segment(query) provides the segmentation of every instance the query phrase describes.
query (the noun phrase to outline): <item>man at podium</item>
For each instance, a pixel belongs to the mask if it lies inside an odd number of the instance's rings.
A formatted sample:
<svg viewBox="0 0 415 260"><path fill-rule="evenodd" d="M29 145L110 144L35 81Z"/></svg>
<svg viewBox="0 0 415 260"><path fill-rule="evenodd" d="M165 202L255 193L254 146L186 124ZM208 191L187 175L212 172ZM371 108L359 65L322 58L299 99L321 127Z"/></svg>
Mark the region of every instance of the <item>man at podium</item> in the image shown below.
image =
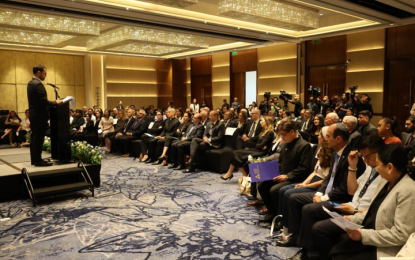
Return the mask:
<svg viewBox="0 0 415 260"><path fill-rule="evenodd" d="M31 143L30 148L31 164L37 166L51 166L52 164L42 159L42 148L46 131L47 129L49 116L48 111L48 106L54 105L62 103L62 100L49 101L47 98L47 93L45 88L42 82L46 78L47 70L44 66L40 65L33 66L33 76L32 80L28 83L27 90L28 99L29 107L29 119L31 123Z"/></svg>

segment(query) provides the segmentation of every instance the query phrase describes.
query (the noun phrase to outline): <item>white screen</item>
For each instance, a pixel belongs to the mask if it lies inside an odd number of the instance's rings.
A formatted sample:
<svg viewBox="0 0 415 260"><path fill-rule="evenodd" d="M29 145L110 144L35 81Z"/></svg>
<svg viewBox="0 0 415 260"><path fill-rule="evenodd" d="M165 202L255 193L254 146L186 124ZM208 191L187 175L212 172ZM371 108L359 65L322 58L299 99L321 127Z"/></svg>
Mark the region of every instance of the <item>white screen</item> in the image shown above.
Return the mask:
<svg viewBox="0 0 415 260"><path fill-rule="evenodd" d="M254 100L256 103L257 99L257 71L249 71L251 72L246 72L246 76L245 97L245 105L248 109L249 107L249 106Z"/></svg>

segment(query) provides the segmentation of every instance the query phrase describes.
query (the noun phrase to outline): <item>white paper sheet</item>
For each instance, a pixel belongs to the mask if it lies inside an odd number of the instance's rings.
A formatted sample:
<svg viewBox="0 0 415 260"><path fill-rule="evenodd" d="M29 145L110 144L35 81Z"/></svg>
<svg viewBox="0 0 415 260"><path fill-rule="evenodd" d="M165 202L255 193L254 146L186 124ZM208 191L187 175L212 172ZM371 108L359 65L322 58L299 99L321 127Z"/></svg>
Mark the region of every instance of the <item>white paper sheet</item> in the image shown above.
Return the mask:
<svg viewBox="0 0 415 260"><path fill-rule="evenodd" d="M329 214L332 218L331 221L335 224L339 226L341 228L346 231L346 229L352 230L356 230L363 227L363 226L353 223L345 219L339 214L338 213L329 211L328 209L323 206L323 210Z"/></svg>
<svg viewBox="0 0 415 260"><path fill-rule="evenodd" d="M154 136L148 133L146 133L144 134L150 137L154 137Z"/></svg>
<svg viewBox="0 0 415 260"><path fill-rule="evenodd" d="M68 96L66 97L62 100L65 104L65 102L70 102L69 104L69 108L72 109L76 109L75 102L74 98L72 96Z"/></svg>
<svg viewBox="0 0 415 260"><path fill-rule="evenodd" d="M151 122L148 127L148 129L151 129L153 127L154 123L155 122Z"/></svg>
<svg viewBox="0 0 415 260"><path fill-rule="evenodd" d="M237 128L235 128L227 127L226 130L225 135L229 136L233 136L233 135Z"/></svg>

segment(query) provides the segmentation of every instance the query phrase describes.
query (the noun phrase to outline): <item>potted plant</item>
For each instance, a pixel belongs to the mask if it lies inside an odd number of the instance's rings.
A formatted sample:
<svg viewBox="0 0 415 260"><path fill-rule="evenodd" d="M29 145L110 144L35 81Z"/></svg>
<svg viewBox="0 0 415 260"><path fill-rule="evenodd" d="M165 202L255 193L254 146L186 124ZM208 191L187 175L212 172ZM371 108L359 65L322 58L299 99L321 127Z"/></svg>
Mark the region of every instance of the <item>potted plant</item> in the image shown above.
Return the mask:
<svg viewBox="0 0 415 260"><path fill-rule="evenodd" d="M100 147L96 146L95 147L89 144L86 141L80 142L81 141L71 142L71 147L72 159L79 162L82 162L87 170L94 184L94 186L99 187L100 185L100 176L101 164L102 158L106 151L102 151Z"/></svg>

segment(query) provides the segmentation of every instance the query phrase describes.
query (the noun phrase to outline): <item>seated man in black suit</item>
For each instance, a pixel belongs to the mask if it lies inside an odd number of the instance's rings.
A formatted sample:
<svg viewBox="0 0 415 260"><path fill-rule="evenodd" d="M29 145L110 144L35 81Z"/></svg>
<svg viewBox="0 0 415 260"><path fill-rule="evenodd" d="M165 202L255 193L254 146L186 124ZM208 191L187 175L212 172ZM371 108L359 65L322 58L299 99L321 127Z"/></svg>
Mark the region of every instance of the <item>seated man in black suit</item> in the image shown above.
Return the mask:
<svg viewBox="0 0 415 260"><path fill-rule="evenodd" d="M254 109L251 113L251 120L247 125L244 132L241 136L239 136L237 141L236 148L236 149L253 148L255 147L257 142L259 138L259 134L261 133L262 128L260 124L260 120L259 120L261 115L259 109Z"/></svg>
<svg viewBox="0 0 415 260"><path fill-rule="evenodd" d="M131 132L127 132L122 136L117 139L120 143L119 147L121 147L120 152L122 155L122 157L129 157L131 153L131 146L132 146L131 142L134 140L141 139L142 135L145 133L148 126L148 124L144 118L146 114L144 110L140 110L136 119L134 123L132 123L131 128Z"/></svg>
<svg viewBox="0 0 415 260"><path fill-rule="evenodd" d="M174 141L171 146L170 153L170 157L174 163L167 168L174 168L174 170L180 170L184 168L183 162L186 154L189 154L192 141L195 137L199 139L203 137L203 134L205 130L204 125L200 122L202 121L202 117L199 113L194 115L193 120L193 124L188 127L186 131L184 136L179 140Z"/></svg>
<svg viewBox="0 0 415 260"><path fill-rule="evenodd" d="M298 193L290 195L289 204L289 214L290 218L289 223L288 232L292 234L286 241L277 241L277 246L296 246L298 237L300 232L302 214L303 206L309 204L314 207L319 207L327 205L329 201L340 203L351 202L352 196L348 191L347 180L349 171L356 171L357 178L363 174L366 168L366 166L361 158L360 158L356 169L349 169L348 155L351 151L351 147L348 143L349 137L349 131L346 125L339 123L329 126L325 139L330 147L336 152L332 156L332 165L329 172L317 192ZM299 241L299 243L303 243L303 241Z"/></svg>
<svg viewBox="0 0 415 260"><path fill-rule="evenodd" d="M131 133L132 131L132 126L136 119L132 117L133 115L133 111L130 109L128 109L127 112L127 118L125 121L124 126L116 135L112 135L110 138L112 146L111 152L112 151L115 153L122 154L120 153L121 149L120 145L121 145L119 141L120 137L124 136L128 133Z"/></svg>
<svg viewBox="0 0 415 260"><path fill-rule="evenodd" d="M268 212L264 211L261 213L268 214L265 218L259 220L261 222L271 222L277 214L279 205L279 190L283 187L290 184L303 182L308 176L310 171L312 158L313 156L310 144L299 136L296 130L296 127L294 122L290 120L283 120L279 126L278 131L284 145L283 145L279 159L280 175L269 181L264 181L258 186L258 190L267 208Z"/></svg>
<svg viewBox="0 0 415 260"><path fill-rule="evenodd" d="M357 120L356 117L352 116L345 116L343 119L343 125L344 123L347 127L349 131L349 138L348 143L353 151L358 149L360 144L363 139L363 137L356 129L357 124Z"/></svg>
<svg viewBox="0 0 415 260"><path fill-rule="evenodd" d="M359 126L357 130L363 137L364 138L369 135L372 134L376 134L377 136L377 128L370 123L370 112L367 110L363 110L358 113L358 122Z"/></svg>
<svg viewBox="0 0 415 260"><path fill-rule="evenodd" d="M225 125L225 128L229 127L236 128L238 124L238 121L235 121L234 118L233 114L229 111L227 111L223 116L223 120L220 122Z"/></svg>
<svg viewBox="0 0 415 260"><path fill-rule="evenodd" d="M203 140L199 138L193 138L190 149L190 158L186 165L188 165L188 169L183 172L187 173L195 171L196 164L195 160L196 154L202 157L205 151L212 149L219 149L222 145L223 136L225 135L225 128L224 124L220 124L218 118L219 120L219 113L216 111L211 111L209 115L210 122L206 128L203 136Z"/></svg>
<svg viewBox="0 0 415 260"><path fill-rule="evenodd" d="M312 115L312 111L310 109L306 109L304 113L304 120L301 122L299 130L302 131L304 131L312 127L313 126L313 122L314 118Z"/></svg>
<svg viewBox="0 0 415 260"><path fill-rule="evenodd" d="M406 135L404 136L402 133L402 143L404 147L411 147L407 149L410 149L414 147L415 147L415 116L410 116L405 122Z"/></svg>
<svg viewBox="0 0 415 260"><path fill-rule="evenodd" d="M162 112L158 111L156 113L156 121L149 124L146 134L142 135L142 139L140 144L141 146L141 154L143 157L141 161L144 162L148 160L149 158L148 154L149 152L150 142L157 142L158 140L156 137L160 135L163 131L165 123L163 119L163 115Z"/></svg>
<svg viewBox="0 0 415 260"><path fill-rule="evenodd" d="M70 125L70 130L71 140L74 140L75 133L76 135L80 129L80 127L84 125L85 123L85 121L82 115L82 110L78 109L77 108L75 115L71 124Z"/></svg>

